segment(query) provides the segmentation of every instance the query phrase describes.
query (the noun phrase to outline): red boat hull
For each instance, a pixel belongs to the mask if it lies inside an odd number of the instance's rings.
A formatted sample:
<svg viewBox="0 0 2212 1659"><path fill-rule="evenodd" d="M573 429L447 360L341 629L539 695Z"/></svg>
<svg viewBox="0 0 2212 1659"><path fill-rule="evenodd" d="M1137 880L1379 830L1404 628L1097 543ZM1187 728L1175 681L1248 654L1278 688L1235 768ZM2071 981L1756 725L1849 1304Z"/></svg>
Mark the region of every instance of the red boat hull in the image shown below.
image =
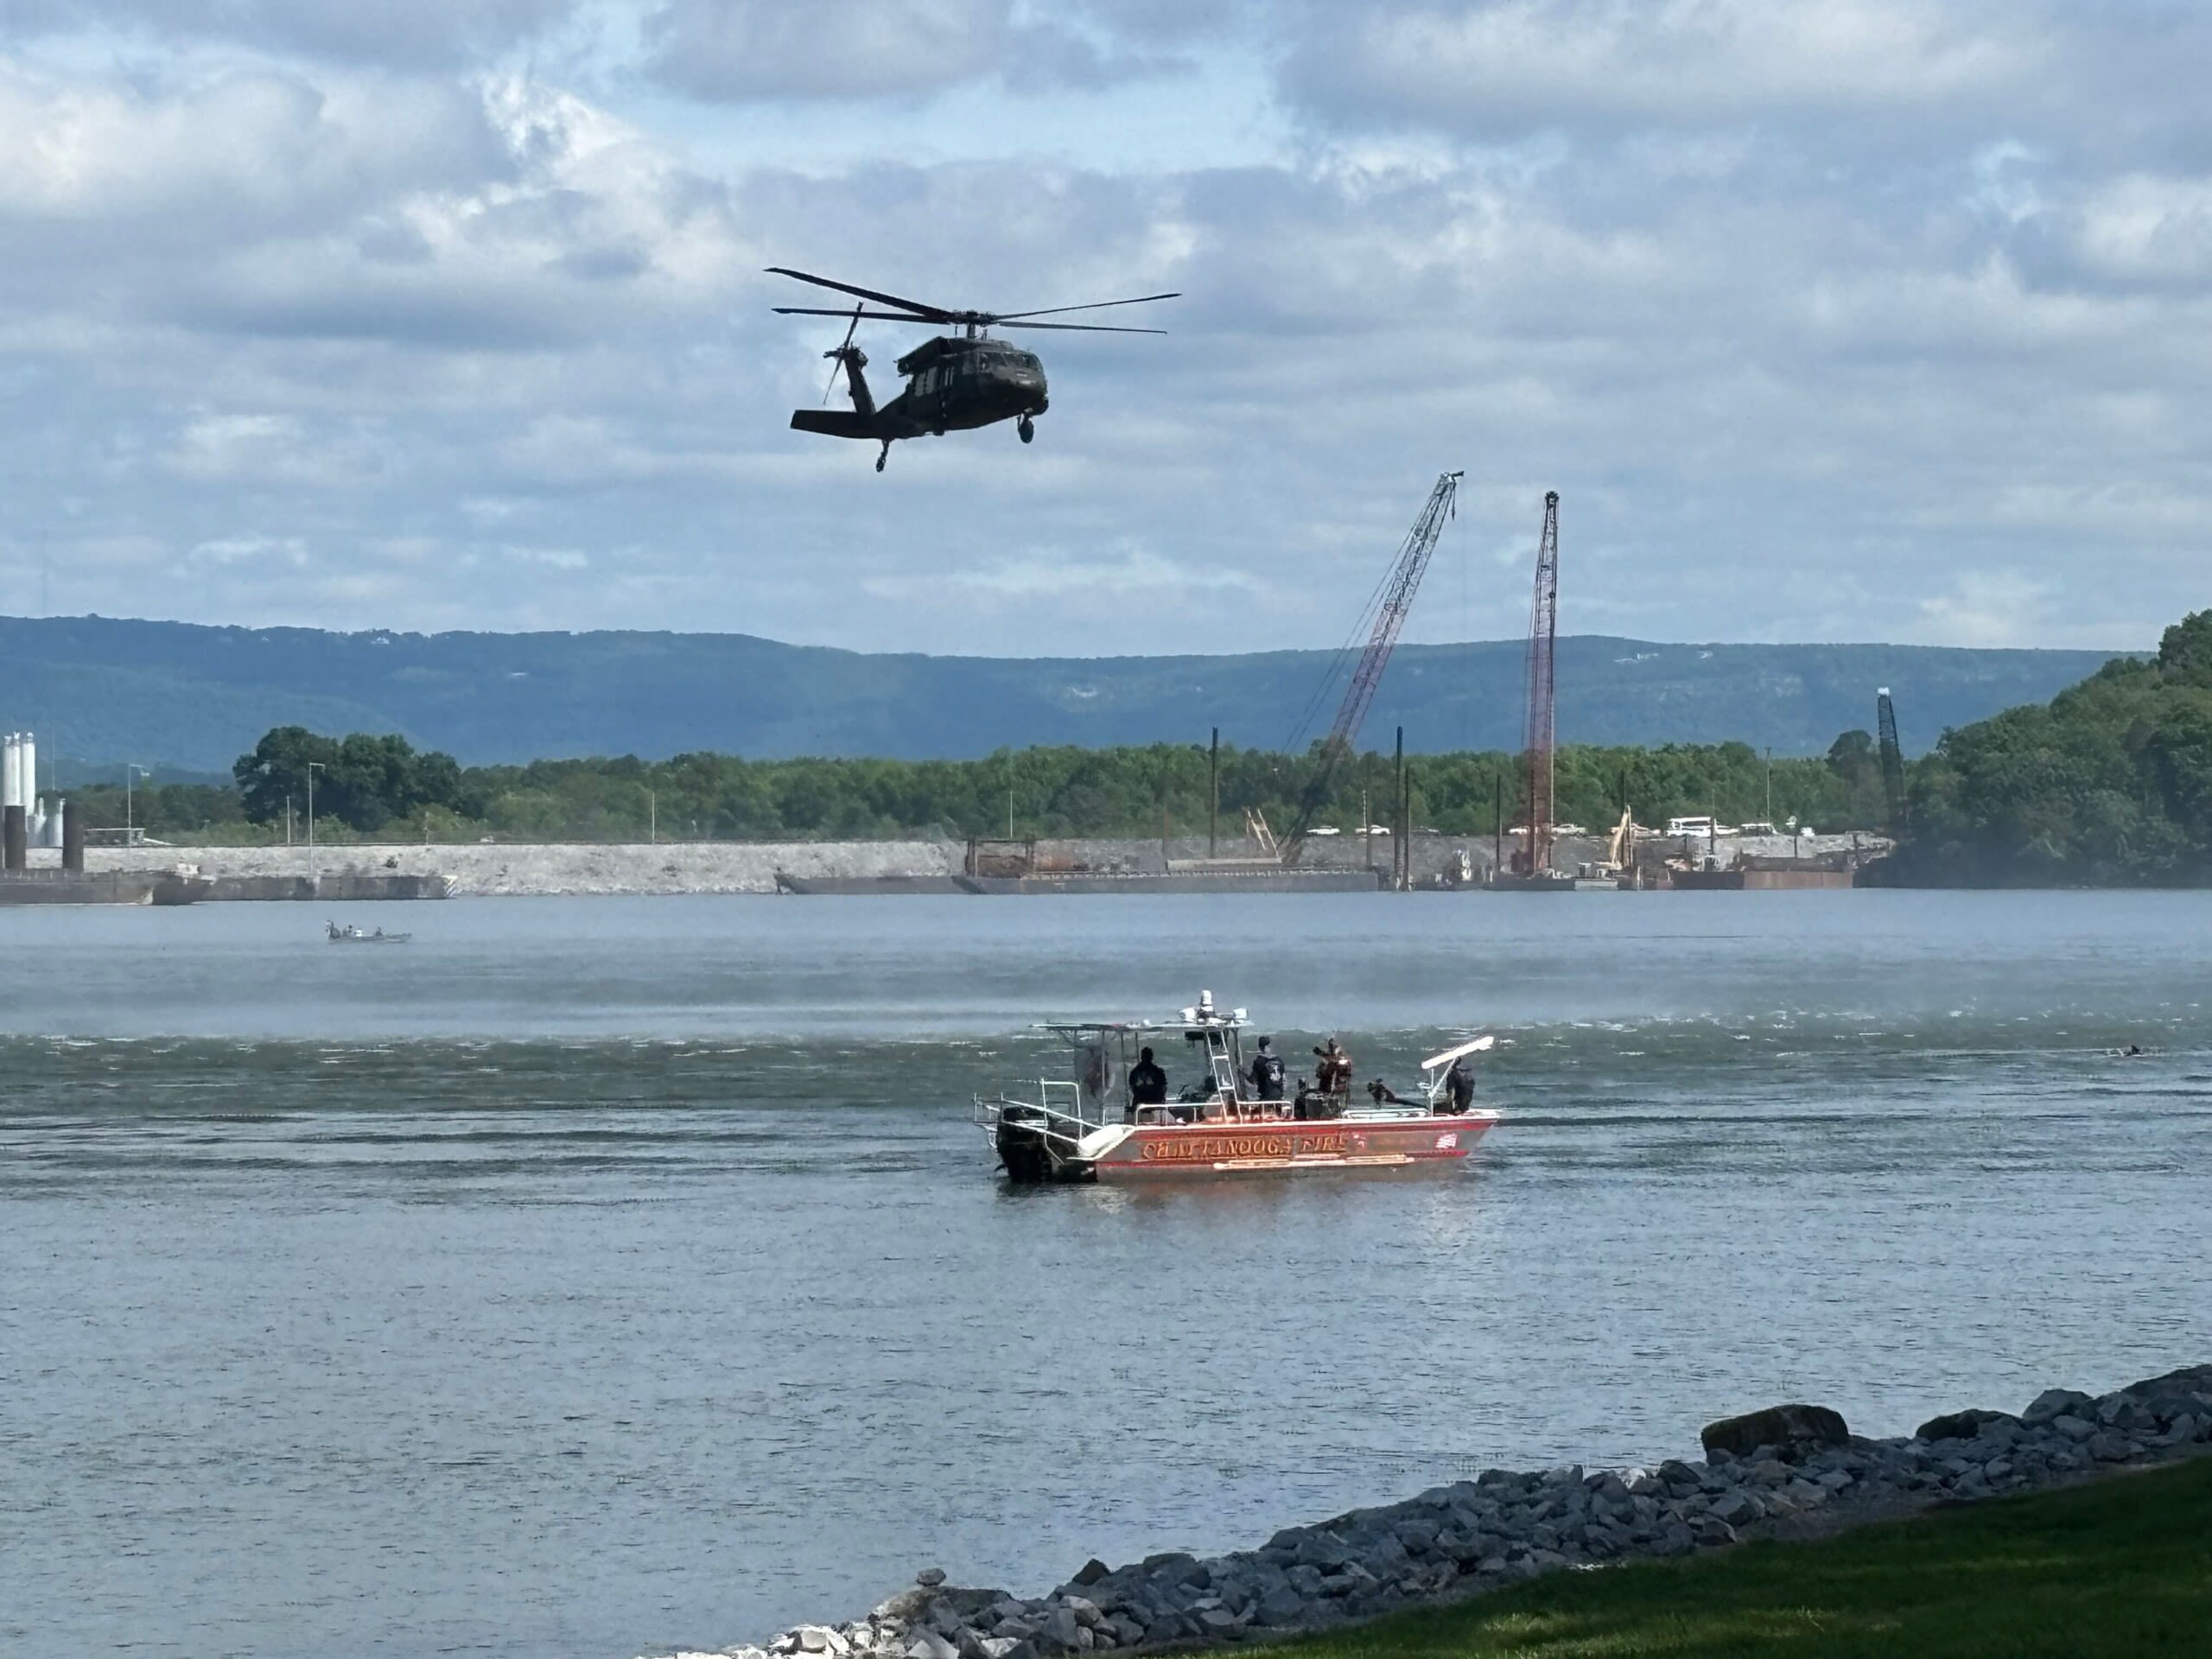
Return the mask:
<svg viewBox="0 0 2212 1659"><path fill-rule="evenodd" d="M1336 1169L1387 1169L1449 1163L1464 1158L1497 1119L1491 1112L1384 1119L1240 1122L1136 1126L1090 1161L1095 1179L1103 1181Z"/></svg>

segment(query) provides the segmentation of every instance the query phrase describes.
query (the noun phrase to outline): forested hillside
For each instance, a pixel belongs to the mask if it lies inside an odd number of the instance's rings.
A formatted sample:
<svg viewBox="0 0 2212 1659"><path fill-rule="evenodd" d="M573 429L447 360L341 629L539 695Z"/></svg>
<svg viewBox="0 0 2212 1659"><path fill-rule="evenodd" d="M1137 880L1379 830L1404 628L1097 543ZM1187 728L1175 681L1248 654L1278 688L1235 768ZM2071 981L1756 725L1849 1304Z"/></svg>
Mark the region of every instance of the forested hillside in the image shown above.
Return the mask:
<svg viewBox="0 0 2212 1659"><path fill-rule="evenodd" d="M771 760L806 755L961 760L1033 747L1110 748L1203 741L1213 727L1242 749L1298 750L1328 726L1343 666L1326 651L1175 658L1001 659L854 653L733 635L621 632L428 635L229 628L92 618L0 619L0 724L37 733L46 759L112 769L128 762L219 774L272 727L396 734L470 765L519 764L537 759L632 754L655 760L700 751ZM1783 755L1820 755L1839 731L1870 723L1877 687L1894 690L1909 753L1925 750L1942 731L2054 693L2098 668L2105 653L1829 645L1681 645L1585 636L1560 641L1559 728L1562 741L1611 745L1745 743ZM1516 748L1526 697L1521 641L1400 647L1365 728L1379 747L1400 724L1417 753Z"/></svg>
<svg viewBox="0 0 2212 1659"><path fill-rule="evenodd" d="M1933 753L1911 771L1911 842L1897 869L1909 880L1945 884L2110 885L2205 884L2212 881L2212 609L2168 628L2154 661L2117 660L2044 705L2016 708L1948 734Z"/></svg>

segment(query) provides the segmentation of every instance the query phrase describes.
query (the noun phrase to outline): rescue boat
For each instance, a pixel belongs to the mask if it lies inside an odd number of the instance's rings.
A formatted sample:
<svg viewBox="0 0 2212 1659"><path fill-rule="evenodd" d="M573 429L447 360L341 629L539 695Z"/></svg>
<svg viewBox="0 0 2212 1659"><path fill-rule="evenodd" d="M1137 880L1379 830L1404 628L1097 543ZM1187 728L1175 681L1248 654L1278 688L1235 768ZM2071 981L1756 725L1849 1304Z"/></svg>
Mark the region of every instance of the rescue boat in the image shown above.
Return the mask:
<svg viewBox="0 0 2212 1659"><path fill-rule="evenodd" d="M1243 1051L1246 1010L1217 1010L1210 993L1172 1022L1048 1021L1037 1027L1062 1038L1071 1052L1068 1077L1039 1078L1025 1091L975 1096L972 1119L988 1133L1009 1180L1024 1185L1433 1166L1464 1160L1499 1116L1488 1109L1454 1109L1446 1082L1454 1062L1492 1048L1495 1038L1481 1036L1422 1060L1418 1100L1370 1096L1366 1090L1323 1091L1301 1082L1287 1099L1257 1099ZM1179 1033L1187 1050L1204 1064L1200 1080L1171 1102L1140 1103L1133 1096L1128 1074L1146 1047L1163 1044Z"/></svg>

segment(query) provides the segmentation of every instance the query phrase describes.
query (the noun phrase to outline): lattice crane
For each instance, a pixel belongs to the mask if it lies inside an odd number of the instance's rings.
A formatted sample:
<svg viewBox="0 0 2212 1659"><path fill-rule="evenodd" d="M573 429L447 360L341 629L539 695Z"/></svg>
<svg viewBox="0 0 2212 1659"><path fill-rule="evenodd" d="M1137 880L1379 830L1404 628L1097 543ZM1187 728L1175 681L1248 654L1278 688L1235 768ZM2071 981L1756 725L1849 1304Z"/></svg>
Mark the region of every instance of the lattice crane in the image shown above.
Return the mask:
<svg viewBox="0 0 2212 1659"><path fill-rule="evenodd" d="M1353 672L1322 753L1319 765L1303 795L1296 817L1280 842L1284 862L1295 863L1316 818L1328 801L1343 764L1350 755L1446 522L1455 515L1456 493L1462 472L1441 474L1401 549L1391 572L1379 593L1379 604L1367 644Z"/></svg>
<svg viewBox="0 0 2212 1659"><path fill-rule="evenodd" d="M1547 493L1536 572L1526 663L1528 679L1527 726L1524 752L1524 793L1528 832L1523 874L1538 874L1548 870L1555 830L1555 652L1559 570L1557 491Z"/></svg>
<svg viewBox="0 0 2212 1659"><path fill-rule="evenodd" d="M1887 811L1887 826L1891 837L1902 838L1907 831L1905 780L1893 702L1890 689L1883 686L1878 692L1878 757Z"/></svg>

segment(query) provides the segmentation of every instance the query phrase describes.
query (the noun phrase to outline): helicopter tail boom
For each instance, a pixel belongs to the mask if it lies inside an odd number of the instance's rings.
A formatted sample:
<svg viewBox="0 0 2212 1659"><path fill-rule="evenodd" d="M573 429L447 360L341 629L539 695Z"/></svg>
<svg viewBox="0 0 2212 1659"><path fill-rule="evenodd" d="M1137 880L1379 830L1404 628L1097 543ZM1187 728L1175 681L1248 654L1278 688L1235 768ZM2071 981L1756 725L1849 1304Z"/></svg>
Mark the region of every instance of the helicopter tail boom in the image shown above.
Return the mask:
<svg viewBox="0 0 2212 1659"><path fill-rule="evenodd" d="M790 423L792 429L833 436L864 440L878 436L872 414L864 415L855 410L799 410L793 412Z"/></svg>

